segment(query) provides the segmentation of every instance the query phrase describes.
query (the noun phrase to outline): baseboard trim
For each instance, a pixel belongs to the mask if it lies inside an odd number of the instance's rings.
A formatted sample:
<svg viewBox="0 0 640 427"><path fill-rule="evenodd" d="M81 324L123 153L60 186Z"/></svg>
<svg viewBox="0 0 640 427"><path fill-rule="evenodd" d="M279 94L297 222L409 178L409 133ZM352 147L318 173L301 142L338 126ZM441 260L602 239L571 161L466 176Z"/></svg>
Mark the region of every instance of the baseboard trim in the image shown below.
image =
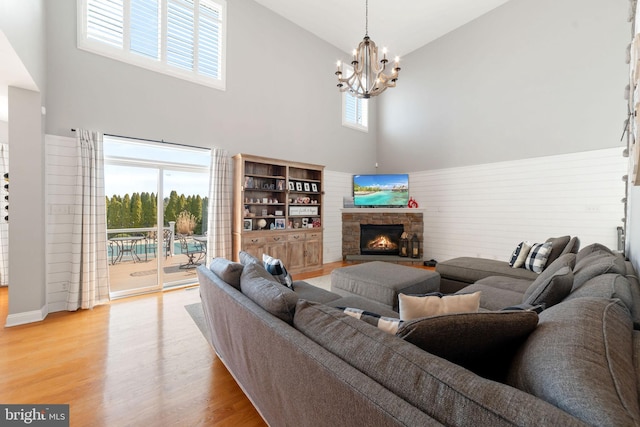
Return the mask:
<svg viewBox="0 0 640 427"><path fill-rule="evenodd" d="M12 314L8 315L6 320L5 327L11 327L31 323L39 322L43 320L47 316L48 312L47 305L45 305L39 310L35 310L31 311Z"/></svg>

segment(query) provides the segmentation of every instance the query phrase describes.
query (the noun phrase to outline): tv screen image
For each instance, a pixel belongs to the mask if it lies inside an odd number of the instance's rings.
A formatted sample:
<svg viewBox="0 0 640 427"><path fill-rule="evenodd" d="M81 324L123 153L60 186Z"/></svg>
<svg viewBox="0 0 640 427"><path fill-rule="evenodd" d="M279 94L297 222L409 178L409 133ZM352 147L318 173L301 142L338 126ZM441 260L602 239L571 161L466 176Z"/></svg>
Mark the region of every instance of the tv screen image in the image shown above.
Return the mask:
<svg viewBox="0 0 640 427"><path fill-rule="evenodd" d="M406 207L409 200L409 178L408 174L377 174L373 175L353 175L353 184L354 206L383 206Z"/></svg>

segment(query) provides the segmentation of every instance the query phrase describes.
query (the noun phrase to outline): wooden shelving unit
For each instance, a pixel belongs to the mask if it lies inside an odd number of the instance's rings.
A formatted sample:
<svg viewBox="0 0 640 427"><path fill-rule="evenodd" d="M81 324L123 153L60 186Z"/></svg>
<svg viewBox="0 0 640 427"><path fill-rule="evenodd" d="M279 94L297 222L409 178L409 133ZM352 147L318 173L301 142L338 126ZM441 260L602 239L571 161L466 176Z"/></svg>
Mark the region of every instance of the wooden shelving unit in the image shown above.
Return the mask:
<svg viewBox="0 0 640 427"><path fill-rule="evenodd" d="M317 268L322 265L322 226L323 178L324 166L266 158L244 154L237 154L234 158L233 254L237 262L240 249L249 252L261 260L263 253L282 259L289 272L301 272Z"/></svg>

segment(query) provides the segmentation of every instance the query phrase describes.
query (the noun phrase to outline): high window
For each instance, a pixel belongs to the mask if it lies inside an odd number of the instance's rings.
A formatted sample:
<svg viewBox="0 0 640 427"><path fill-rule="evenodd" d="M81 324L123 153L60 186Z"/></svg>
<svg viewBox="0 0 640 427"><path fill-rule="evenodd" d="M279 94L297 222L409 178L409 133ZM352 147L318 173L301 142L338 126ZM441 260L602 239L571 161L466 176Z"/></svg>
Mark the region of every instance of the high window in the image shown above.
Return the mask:
<svg viewBox="0 0 640 427"><path fill-rule="evenodd" d="M342 97L342 125L350 127L363 131L368 131L368 100L360 98L356 98L347 92L343 92ZM345 74L350 73L350 70L345 70Z"/></svg>
<svg viewBox="0 0 640 427"><path fill-rule="evenodd" d="M82 49L176 77L224 90L225 86L225 62L226 0L79 0L78 19L78 47Z"/></svg>

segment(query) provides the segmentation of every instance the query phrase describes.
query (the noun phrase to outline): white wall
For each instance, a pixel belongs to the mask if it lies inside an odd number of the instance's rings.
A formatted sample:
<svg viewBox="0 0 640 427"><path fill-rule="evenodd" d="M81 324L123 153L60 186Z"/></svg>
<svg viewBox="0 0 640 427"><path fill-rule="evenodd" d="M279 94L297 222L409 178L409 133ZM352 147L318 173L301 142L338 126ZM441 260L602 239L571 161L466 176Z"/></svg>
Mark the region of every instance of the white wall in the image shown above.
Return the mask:
<svg viewBox="0 0 640 427"><path fill-rule="evenodd" d="M512 0L483 16L404 57L401 77L396 88L385 92L379 101L378 158L381 172L419 171L576 152L618 146L627 108L623 97L629 68L625 63L625 49L630 40L630 25L627 21L629 0Z"/></svg>
<svg viewBox="0 0 640 427"><path fill-rule="evenodd" d="M323 235L323 262L328 263L342 260L342 217L341 210L343 207L343 197L350 197L352 194L352 174L325 170L324 177L324 185L325 191L323 211L324 230Z"/></svg>
<svg viewBox="0 0 640 427"><path fill-rule="evenodd" d="M412 173L410 177L410 192L425 211L425 258L441 261L460 256L467 256L506 260L518 243L524 240L543 243L547 238L565 235L578 236L582 247L597 242L617 251L617 227L623 226L625 185L622 179L627 160L622 155L623 147L584 152Z"/></svg>
<svg viewBox="0 0 640 427"><path fill-rule="evenodd" d="M207 147L220 146L233 154L241 152L325 165L336 171L371 170L375 162L376 131L365 133L341 126L341 95L335 85L334 67L336 59L344 55L339 50L251 0L228 0L227 91L221 91L170 77L76 49L76 0L56 0L55 6L47 9L47 47L50 52L48 66L47 135L73 136L69 129L79 127L101 131L105 133L169 141ZM370 122L377 122L374 107Z"/></svg>

